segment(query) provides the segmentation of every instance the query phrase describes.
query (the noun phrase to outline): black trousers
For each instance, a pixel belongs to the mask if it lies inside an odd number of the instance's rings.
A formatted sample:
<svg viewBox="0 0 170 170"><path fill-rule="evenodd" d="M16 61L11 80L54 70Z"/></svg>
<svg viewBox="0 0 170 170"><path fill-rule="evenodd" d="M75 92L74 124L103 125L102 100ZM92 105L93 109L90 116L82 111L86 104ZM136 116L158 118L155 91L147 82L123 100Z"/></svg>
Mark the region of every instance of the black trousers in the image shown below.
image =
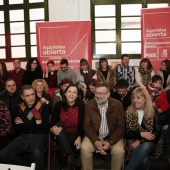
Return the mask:
<svg viewBox="0 0 170 170"><path fill-rule="evenodd" d="M59 159L61 167L64 167L64 164L65 166L69 155L74 155L73 152L73 150L75 147L74 143L77 137L77 133L70 133L66 132L64 128L60 122L57 122L55 125L58 127L62 127L62 131L61 131L58 136L57 134L55 137L56 142L57 140L57 146L58 144L57 150L59 157Z"/></svg>

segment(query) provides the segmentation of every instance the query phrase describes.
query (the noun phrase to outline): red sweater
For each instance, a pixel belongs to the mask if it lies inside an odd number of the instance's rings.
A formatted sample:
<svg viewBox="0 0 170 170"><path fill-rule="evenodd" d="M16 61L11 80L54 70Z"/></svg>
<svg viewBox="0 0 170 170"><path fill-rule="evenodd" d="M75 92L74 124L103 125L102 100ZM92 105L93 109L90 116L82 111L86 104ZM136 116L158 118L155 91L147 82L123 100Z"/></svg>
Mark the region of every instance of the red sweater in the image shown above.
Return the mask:
<svg viewBox="0 0 170 170"><path fill-rule="evenodd" d="M165 91L166 90L162 90L160 94L157 98L157 102L155 103L157 108L161 110L163 112L164 112L170 108L170 106L167 99L167 95ZM150 91L150 90L147 86L146 89L151 96Z"/></svg>
<svg viewBox="0 0 170 170"><path fill-rule="evenodd" d="M18 73L14 70L13 69L10 73L11 78L15 80L17 88L20 89L22 88L22 78L25 71L25 69L21 68L20 67L20 71Z"/></svg>

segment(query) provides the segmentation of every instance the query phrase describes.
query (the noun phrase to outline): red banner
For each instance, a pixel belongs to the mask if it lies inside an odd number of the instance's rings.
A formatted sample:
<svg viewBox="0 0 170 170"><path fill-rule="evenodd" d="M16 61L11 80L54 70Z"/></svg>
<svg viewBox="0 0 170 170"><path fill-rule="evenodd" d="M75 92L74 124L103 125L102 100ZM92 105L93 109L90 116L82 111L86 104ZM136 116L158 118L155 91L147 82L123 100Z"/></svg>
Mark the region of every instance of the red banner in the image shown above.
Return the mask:
<svg viewBox="0 0 170 170"><path fill-rule="evenodd" d="M91 21L74 21L72 22L50 22L38 23L36 24L37 42L38 58L41 63L43 68L46 68L46 64L48 60L54 60L56 64L56 68L59 69L59 64L61 60L65 58L69 61L69 65L72 69L76 70L80 69L79 62L81 58L86 58L89 62L91 64L92 53L91 36Z"/></svg>
<svg viewBox="0 0 170 170"><path fill-rule="evenodd" d="M141 54L142 58L149 58L151 61L154 68L154 70L158 70L160 66L160 63L162 60L169 59L170 51L170 23L169 25L170 17L170 8L155 8L151 9L142 9L141 12L141 17L142 45L142 50Z"/></svg>

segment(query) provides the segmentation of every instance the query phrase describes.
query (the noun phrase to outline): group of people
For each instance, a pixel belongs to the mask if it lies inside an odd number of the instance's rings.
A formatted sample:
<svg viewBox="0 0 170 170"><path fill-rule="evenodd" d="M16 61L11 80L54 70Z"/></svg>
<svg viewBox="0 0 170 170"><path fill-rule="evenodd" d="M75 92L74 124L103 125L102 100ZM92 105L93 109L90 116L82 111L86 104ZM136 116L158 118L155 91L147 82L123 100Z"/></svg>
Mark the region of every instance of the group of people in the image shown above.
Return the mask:
<svg viewBox="0 0 170 170"><path fill-rule="evenodd" d="M18 156L22 153L31 148L33 162L36 162L36 170L43 170L44 160L44 152L47 148L48 142L48 134L50 131L57 144L61 168L68 170L73 170L75 161L74 156L74 150L80 150L81 166L82 170L93 170L93 152L104 155L111 154L111 170L120 170L125 162L125 170L131 170L146 169L155 170L164 168L164 170L169 169L170 165L170 115L170 60L162 60L161 67L155 74L150 60L146 58L141 59L140 66L136 69L129 65L130 57L126 54L121 55L121 63L112 68L108 63L107 58L100 58L99 63L99 67L95 70L91 68L87 60L83 58L80 61L80 69L77 73L69 67L67 58L60 61L60 70L56 70L54 61L50 59L47 63L47 70L44 75L39 61L35 58L31 58L27 63L25 70L20 67L20 62L18 59L14 60L14 70L8 72L3 62L0 62L0 79L2 90L0 90L0 111L2 121L5 126L1 124L0 135L0 163L6 163L23 165L27 164ZM52 113L50 122L49 117Z"/></svg>

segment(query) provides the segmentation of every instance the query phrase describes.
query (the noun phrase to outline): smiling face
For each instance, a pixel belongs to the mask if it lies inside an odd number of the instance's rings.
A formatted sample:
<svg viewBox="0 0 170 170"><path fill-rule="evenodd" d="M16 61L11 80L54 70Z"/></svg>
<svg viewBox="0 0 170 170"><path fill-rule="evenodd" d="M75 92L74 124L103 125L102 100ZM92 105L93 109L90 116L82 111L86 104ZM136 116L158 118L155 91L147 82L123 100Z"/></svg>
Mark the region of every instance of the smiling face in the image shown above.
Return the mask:
<svg viewBox="0 0 170 170"><path fill-rule="evenodd" d="M132 103L134 107L138 110L143 110L145 106L146 101L145 97L141 95L138 93L137 93L133 95L132 99Z"/></svg>
<svg viewBox="0 0 170 170"><path fill-rule="evenodd" d="M107 69L107 65L108 65L106 61L102 61L101 64L102 70L106 71L105 70Z"/></svg>
<svg viewBox="0 0 170 170"><path fill-rule="evenodd" d="M122 66L127 67L129 64L129 57L128 56L124 56L122 60L121 59Z"/></svg>
<svg viewBox="0 0 170 170"><path fill-rule="evenodd" d="M50 71L51 72L55 70L55 68L53 64L49 63L47 66L49 72Z"/></svg>
<svg viewBox="0 0 170 170"><path fill-rule="evenodd" d="M106 87L97 87L95 90L95 97L96 101L98 104L99 105L103 105L107 102L109 95L110 97L110 91L109 93Z"/></svg>
<svg viewBox="0 0 170 170"><path fill-rule="evenodd" d="M141 67L145 70L147 70L148 66L148 63L144 61L144 62L141 63Z"/></svg>
<svg viewBox="0 0 170 170"><path fill-rule="evenodd" d="M126 87L124 88L117 88L117 93L122 97L126 95L127 93L127 88Z"/></svg>
<svg viewBox="0 0 170 170"><path fill-rule="evenodd" d="M69 105L73 105L75 102L78 96L78 89L74 86L70 86L65 92L65 94L67 101Z"/></svg>
<svg viewBox="0 0 170 170"><path fill-rule="evenodd" d="M84 71L88 71L88 65L86 64L84 65L80 65L80 68Z"/></svg>
<svg viewBox="0 0 170 170"><path fill-rule="evenodd" d="M44 89L43 83L41 82L37 82L36 87L36 92L42 93Z"/></svg>

